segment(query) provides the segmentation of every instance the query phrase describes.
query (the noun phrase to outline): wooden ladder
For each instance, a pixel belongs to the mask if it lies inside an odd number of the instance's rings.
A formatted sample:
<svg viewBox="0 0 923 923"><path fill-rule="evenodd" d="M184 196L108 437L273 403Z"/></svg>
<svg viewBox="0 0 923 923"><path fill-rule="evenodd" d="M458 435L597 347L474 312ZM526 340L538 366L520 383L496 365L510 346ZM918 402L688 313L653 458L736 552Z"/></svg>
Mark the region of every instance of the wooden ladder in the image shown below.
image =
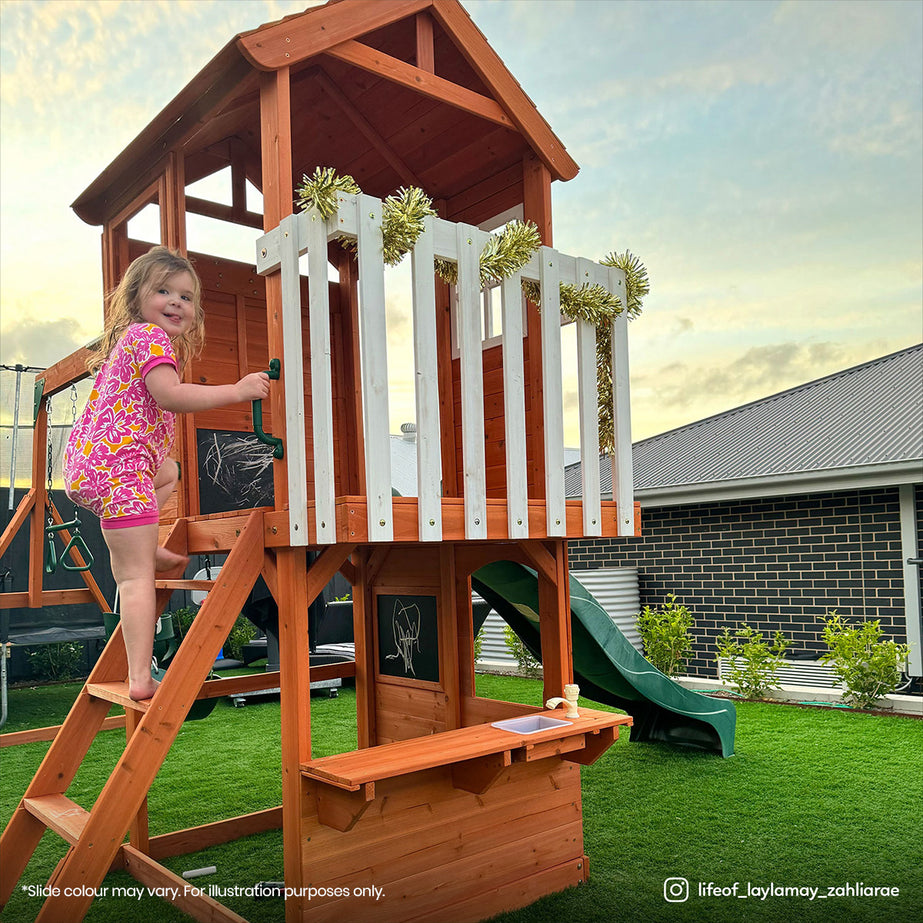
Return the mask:
<svg viewBox="0 0 923 923"><path fill-rule="evenodd" d="M144 827L141 844L147 840L145 798L247 597L259 575L264 555L262 511L253 511L231 549L227 559L153 698L140 703L128 697L127 662L119 624L96 664L0 839L3 862L0 871L0 908L6 904L46 828L58 833L71 846L47 884L57 892L48 897L35 921L45 923L80 923L121 848L129 858L144 860L143 854L122 841L140 817ZM90 812L73 802L65 794L113 703L125 706L130 734L123 752ZM177 551L186 549L186 521L178 521L165 545ZM176 581L158 581L158 612L165 607ZM159 875L173 876L157 865ZM228 912L223 919L240 919Z"/></svg>

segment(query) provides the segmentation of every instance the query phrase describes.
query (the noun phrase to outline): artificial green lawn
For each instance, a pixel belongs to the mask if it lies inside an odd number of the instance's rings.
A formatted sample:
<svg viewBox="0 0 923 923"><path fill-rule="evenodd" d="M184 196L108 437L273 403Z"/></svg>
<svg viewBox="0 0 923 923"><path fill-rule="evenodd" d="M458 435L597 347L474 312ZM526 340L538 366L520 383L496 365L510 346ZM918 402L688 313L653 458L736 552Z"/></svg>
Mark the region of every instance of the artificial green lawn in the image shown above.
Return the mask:
<svg viewBox="0 0 923 923"><path fill-rule="evenodd" d="M923 833L920 808L923 795L923 720L744 701L738 705L737 754L729 759L657 745L629 743L626 734L597 764L582 769L585 845L590 861L590 882L496 919L505 923L595 923L599 921L672 921L805 920L909 922L920 919L923 906ZM149 800L151 833L160 833L274 806L281 802L278 700L235 708L222 700L208 719L187 723L156 781ZM282 835L277 831L165 862L176 872L215 864L218 873L191 884L246 887L282 878ZM339 699L313 698L312 717L315 756L355 747L355 699L353 689L342 689ZM60 723L80 685L10 690L10 718L3 732ZM49 744L37 743L0 750L0 812L5 825ZM899 887L898 897L846 896L811 900L802 896L754 898L698 896L700 882L747 892L748 886L817 887ZM122 749L124 731L100 733L68 794L88 808ZM87 921L167 921L188 919L158 898L129 899L106 896L93 902ZM479 695L539 705L542 685L534 680L479 675ZM47 832L19 884L43 886L64 850L63 841ZM252 922L284 921L281 899L223 898L223 902ZM3 913L4 923L32 922L42 901L17 889ZM676 877L688 879L691 896L685 903L664 901L664 881ZM104 887L137 887L130 875L108 875Z"/></svg>

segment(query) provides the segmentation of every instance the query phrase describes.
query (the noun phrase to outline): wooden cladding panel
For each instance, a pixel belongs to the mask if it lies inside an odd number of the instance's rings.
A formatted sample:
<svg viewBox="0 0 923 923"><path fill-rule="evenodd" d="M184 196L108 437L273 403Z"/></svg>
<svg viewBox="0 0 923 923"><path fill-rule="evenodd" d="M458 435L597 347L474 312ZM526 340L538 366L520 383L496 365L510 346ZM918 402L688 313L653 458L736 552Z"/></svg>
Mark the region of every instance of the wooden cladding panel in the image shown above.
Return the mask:
<svg viewBox="0 0 923 923"><path fill-rule="evenodd" d="M443 691L407 685L392 684L379 681L376 685L376 715L377 743L381 744L438 733L447 729L447 696Z"/></svg>
<svg viewBox="0 0 923 923"><path fill-rule="evenodd" d="M383 587L427 587L413 591L421 593L435 593L440 583L440 561L438 548L431 546L421 546L413 555L401 554L388 554L376 575L376 585Z"/></svg>
<svg viewBox="0 0 923 923"><path fill-rule="evenodd" d="M340 832L319 824L313 795L319 783L308 780L302 835L309 839L300 887L357 887L374 885L384 889L387 900L318 898L305 905L303 920L315 923L361 918L372 923L410 920L478 920L502 910L518 906L581 880L583 853L579 768L556 758L508 766L487 790L478 796L452 787L450 766L375 783L375 798L350 831ZM544 889L534 881L565 865L572 871L551 876ZM484 902L473 895L472 882ZM452 908L467 906L460 916ZM505 894L498 903L496 893Z"/></svg>
<svg viewBox="0 0 923 923"><path fill-rule="evenodd" d="M486 484L488 497L497 498L506 497L506 464L505 451L506 439L505 430L502 346L496 346L482 351L483 370ZM452 391L455 414L455 444L456 462L459 471L463 471L462 456L461 395L459 360L452 361ZM525 407L527 416L531 405L531 396L526 388ZM524 365L524 381L529 382L529 363L526 357Z"/></svg>

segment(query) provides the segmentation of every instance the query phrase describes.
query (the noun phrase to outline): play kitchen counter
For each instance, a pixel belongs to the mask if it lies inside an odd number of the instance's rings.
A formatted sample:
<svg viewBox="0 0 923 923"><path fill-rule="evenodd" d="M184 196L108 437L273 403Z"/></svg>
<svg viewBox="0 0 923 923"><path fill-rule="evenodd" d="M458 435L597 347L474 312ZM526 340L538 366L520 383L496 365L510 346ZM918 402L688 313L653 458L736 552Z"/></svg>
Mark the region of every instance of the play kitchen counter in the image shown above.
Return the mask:
<svg viewBox="0 0 923 923"><path fill-rule="evenodd" d="M619 726L631 726L631 716L582 708L578 718L564 718L562 712L543 711L491 723L487 723L312 760L302 764L302 775L315 783L319 822L341 830L350 829L375 798L375 783L443 767L450 768L452 787L481 795L514 763L527 763L552 757L586 765L595 762L617 738Z"/></svg>

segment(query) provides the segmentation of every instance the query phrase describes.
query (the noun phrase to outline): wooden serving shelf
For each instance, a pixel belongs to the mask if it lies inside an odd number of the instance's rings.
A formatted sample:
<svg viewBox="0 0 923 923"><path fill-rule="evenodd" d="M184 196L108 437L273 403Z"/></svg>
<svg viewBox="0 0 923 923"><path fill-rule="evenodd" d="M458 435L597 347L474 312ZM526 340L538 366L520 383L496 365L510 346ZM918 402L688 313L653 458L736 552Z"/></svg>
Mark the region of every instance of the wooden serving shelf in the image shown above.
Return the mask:
<svg viewBox="0 0 923 923"><path fill-rule="evenodd" d="M508 731L487 723L307 761L301 765L302 775L314 783L318 821L340 831L350 830L375 799L375 783L440 767L451 767L452 787L482 795L511 763L530 762L553 757L585 765L595 762L617 739L619 727L632 725L631 716L581 708L579 718L564 719L561 711L541 711L533 714L568 720L570 724L526 734Z"/></svg>

